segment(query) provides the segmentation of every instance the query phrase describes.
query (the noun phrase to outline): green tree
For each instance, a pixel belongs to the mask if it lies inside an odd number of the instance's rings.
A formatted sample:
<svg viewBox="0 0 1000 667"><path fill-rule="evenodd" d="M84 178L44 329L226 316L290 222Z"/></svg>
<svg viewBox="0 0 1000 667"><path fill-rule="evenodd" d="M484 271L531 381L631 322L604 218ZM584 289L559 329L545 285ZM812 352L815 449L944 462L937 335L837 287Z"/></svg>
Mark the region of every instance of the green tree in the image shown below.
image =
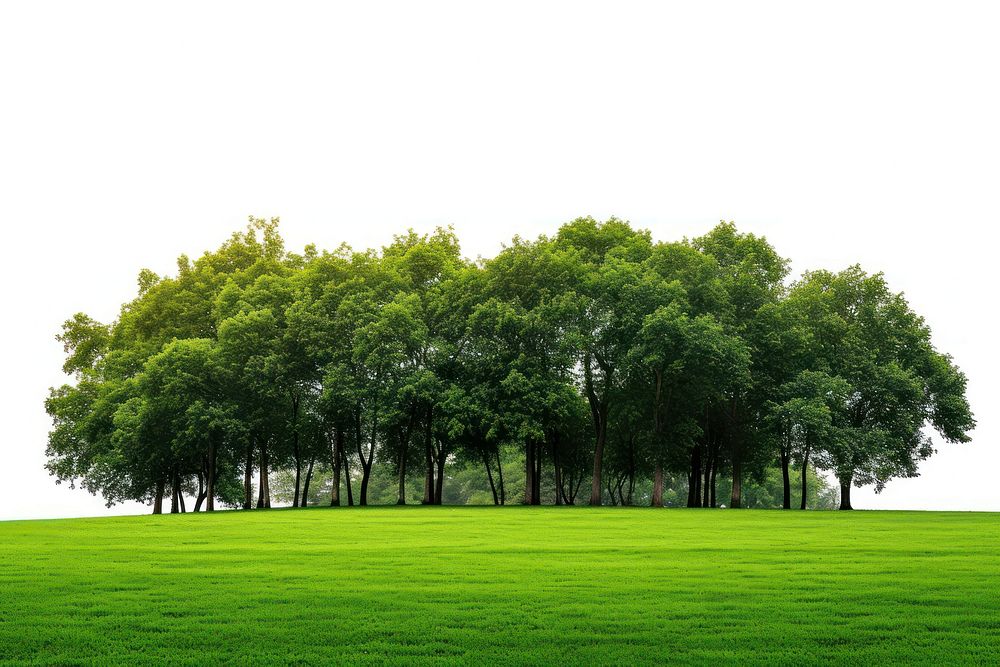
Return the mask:
<svg viewBox="0 0 1000 667"><path fill-rule="evenodd" d="M947 355L937 352L931 343L929 327L913 312L901 294L891 292L882 274L869 275L856 266L836 274L824 271L808 272L794 289L816 292L824 313L817 321L824 326L819 335L824 341L831 372L846 381L850 386L844 406L843 436L831 441L817 461L836 473L841 485L841 509L851 509L851 485L873 484L880 491L891 478L916 476L919 462L933 454L933 445L923 428L932 427L948 442L967 442L975 422L965 395L966 379Z"/></svg>

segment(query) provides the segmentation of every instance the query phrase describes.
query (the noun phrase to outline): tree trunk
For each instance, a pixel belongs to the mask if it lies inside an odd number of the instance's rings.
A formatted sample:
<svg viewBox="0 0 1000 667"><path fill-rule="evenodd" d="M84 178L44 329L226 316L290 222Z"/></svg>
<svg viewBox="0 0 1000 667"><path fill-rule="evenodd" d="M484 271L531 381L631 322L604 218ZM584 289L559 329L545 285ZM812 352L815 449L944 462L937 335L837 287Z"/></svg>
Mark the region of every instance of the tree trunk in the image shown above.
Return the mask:
<svg viewBox="0 0 1000 667"><path fill-rule="evenodd" d="M651 506L656 507L663 507L663 502L662 498L663 494L663 473L662 464L657 463L655 469Z"/></svg>
<svg viewBox="0 0 1000 667"><path fill-rule="evenodd" d="M592 483L592 491L590 501L590 505L599 507L602 503L602 488L601 483L603 452L606 440L607 431L606 416L606 409L597 426Z"/></svg>
<svg viewBox="0 0 1000 667"><path fill-rule="evenodd" d="M435 486L432 436L433 438L433 408L428 406L425 413L424 434L425 474L424 495L421 502L425 505L429 505L434 503L434 492Z"/></svg>
<svg viewBox="0 0 1000 667"><path fill-rule="evenodd" d="M554 433L551 440L555 491L555 505L562 505L563 501L562 496L563 492L562 488L563 486L562 477L558 454L559 454L559 442L558 433Z"/></svg>
<svg viewBox="0 0 1000 667"><path fill-rule="evenodd" d="M603 453L607 436L607 424L609 408L607 401L613 372L613 368L609 366L603 368L605 373L604 382L604 396L599 398L594 388L591 363L592 361L590 351L584 356L584 386L593 417L595 430L595 446L590 505L595 506L601 505L602 499L602 473ZM597 361L601 361L598 356Z"/></svg>
<svg viewBox="0 0 1000 667"><path fill-rule="evenodd" d="M293 507L298 507L300 503L301 462L298 425L299 403L299 396L292 391L292 420L293 442L293 455L295 462L295 483L293 503Z"/></svg>
<svg viewBox="0 0 1000 667"><path fill-rule="evenodd" d="M195 505L193 509L194 512L199 512L205 499L204 482L204 473L199 470L198 477L198 491Z"/></svg>
<svg viewBox="0 0 1000 667"><path fill-rule="evenodd" d="M702 470L704 462L702 446L696 446L697 456L695 475L695 484L694 507L701 507L702 476Z"/></svg>
<svg viewBox="0 0 1000 667"><path fill-rule="evenodd" d="M525 478L524 501L525 505L534 505L534 492L535 486L534 482L535 468L534 460L535 452L535 446L533 442L529 440L526 444L525 453Z"/></svg>
<svg viewBox="0 0 1000 667"><path fill-rule="evenodd" d="M405 448L401 448L398 465L398 488L396 505L406 505L405 477L406 475L407 453Z"/></svg>
<svg viewBox="0 0 1000 667"><path fill-rule="evenodd" d="M568 503L575 506L575 499L577 496L584 480L584 476L582 472L580 472L577 478L576 485L572 488L570 498Z"/></svg>
<svg viewBox="0 0 1000 667"><path fill-rule="evenodd" d="M367 492L370 479L372 464L370 462L366 464L362 463L362 477L359 495L359 506L367 506Z"/></svg>
<svg viewBox="0 0 1000 667"><path fill-rule="evenodd" d="M800 509L805 510L807 506L807 479L808 461L810 453L808 445L804 452L801 474L801 498Z"/></svg>
<svg viewBox="0 0 1000 667"><path fill-rule="evenodd" d="M301 507L306 507L308 503L308 493L314 466L315 458L313 455L309 460L307 471L304 483L303 492L300 504Z"/></svg>
<svg viewBox="0 0 1000 667"><path fill-rule="evenodd" d="M703 470L701 506L706 508L709 507L711 471L713 463L710 453L706 455Z"/></svg>
<svg viewBox="0 0 1000 667"><path fill-rule="evenodd" d="M258 508L270 508L269 481L269 459L266 440L262 440L260 449L259 474L259 491L257 505Z"/></svg>
<svg viewBox="0 0 1000 667"><path fill-rule="evenodd" d="M295 479L293 503L293 507L298 507L300 504L301 468L300 453L296 442L293 451L293 455L295 462Z"/></svg>
<svg viewBox="0 0 1000 667"><path fill-rule="evenodd" d="M178 498L180 510L181 513L186 513L186 508L184 494L181 489L178 494Z"/></svg>
<svg viewBox="0 0 1000 667"><path fill-rule="evenodd" d="M170 513L173 514L179 513L179 504L178 500L179 488L179 477L175 471L172 476L171 483L171 496Z"/></svg>
<svg viewBox="0 0 1000 667"><path fill-rule="evenodd" d="M377 404L372 409L371 431L368 449L369 447L367 458L364 454L362 447L362 438L361 415L359 411L356 416L356 435L357 451L362 469L362 477L359 494L359 506L367 506L367 492L370 481L379 422L379 408Z"/></svg>
<svg viewBox="0 0 1000 667"><path fill-rule="evenodd" d="M718 464L718 457L717 452L713 457L710 485L710 507L714 508L717 507L716 492L716 475Z"/></svg>
<svg viewBox="0 0 1000 667"><path fill-rule="evenodd" d="M842 510L853 510L851 502L851 493L852 477L849 476L840 480L841 492L840 504L839 509Z"/></svg>
<svg viewBox="0 0 1000 667"><path fill-rule="evenodd" d="M500 505L505 505L506 497L504 480L503 475L502 463L500 455L499 446L496 452L496 459L498 472L498 476L500 499Z"/></svg>
<svg viewBox="0 0 1000 667"><path fill-rule="evenodd" d="M215 485L217 478L217 473L216 469L217 465L216 436L210 435L209 440L208 463L208 467L206 475L206 511L214 511Z"/></svg>
<svg viewBox="0 0 1000 667"><path fill-rule="evenodd" d="M346 448L341 449L342 455L344 471L345 489L346 487L348 506L353 506L354 504L352 489L352 483L349 466L349 460L346 453Z"/></svg>
<svg viewBox="0 0 1000 667"><path fill-rule="evenodd" d="M486 470L491 491L494 503L494 505L499 505L499 500L496 487L492 473L487 453L483 450L483 462Z"/></svg>
<svg viewBox="0 0 1000 667"><path fill-rule="evenodd" d="M437 477L435 481L435 492L434 503L440 506L443 502L443 490L444 472L447 456L447 452L443 443L439 439L437 450Z"/></svg>
<svg viewBox="0 0 1000 667"><path fill-rule="evenodd" d="M543 456L543 448L541 443L536 443L536 469L534 477L535 488L533 496L534 496L534 505L541 505L541 485Z"/></svg>
<svg viewBox="0 0 1000 667"><path fill-rule="evenodd" d="M780 463L782 472L783 490L783 509L790 509L791 505L790 478L789 472L790 458L790 454L787 449L783 449L780 453Z"/></svg>
<svg viewBox="0 0 1000 667"><path fill-rule="evenodd" d="M701 476L701 449L700 445L695 445L691 451L691 455L690 470L688 478L688 495L687 508L700 507L700 501L699 484Z"/></svg>
<svg viewBox="0 0 1000 667"><path fill-rule="evenodd" d="M733 454L732 471L732 484L730 508L740 508L742 497L741 491L742 479L742 467L738 449L734 448Z"/></svg>
<svg viewBox="0 0 1000 667"><path fill-rule="evenodd" d="M244 474L244 494L243 509L251 509L252 503L252 483L253 461L253 447L250 443L247 447Z"/></svg>
<svg viewBox="0 0 1000 667"><path fill-rule="evenodd" d="M334 443L332 453L333 484L331 494L331 506L340 506L340 485L343 444L343 432L338 426L335 430Z"/></svg>
<svg viewBox="0 0 1000 667"><path fill-rule="evenodd" d="M153 510L153 514L162 514L163 496L164 495L165 481L161 479L157 481L154 498Z"/></svg>

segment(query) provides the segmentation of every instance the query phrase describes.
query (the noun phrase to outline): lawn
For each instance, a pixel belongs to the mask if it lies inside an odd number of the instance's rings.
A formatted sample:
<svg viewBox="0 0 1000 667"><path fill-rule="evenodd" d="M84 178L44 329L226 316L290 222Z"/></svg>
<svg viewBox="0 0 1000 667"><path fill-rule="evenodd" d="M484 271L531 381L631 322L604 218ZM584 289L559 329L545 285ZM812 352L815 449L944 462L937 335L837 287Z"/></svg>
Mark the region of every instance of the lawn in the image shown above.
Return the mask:
<svg viewBox="0 0 1000 667"><path fill-rule="evenodd" d="M385 507L261 511L0 523L0 658L5 662L76 664L83 663L487 663L606 664L684 662L815 663L1000 663L1000 515L983 513L827 512L528 507Z"/></svg>

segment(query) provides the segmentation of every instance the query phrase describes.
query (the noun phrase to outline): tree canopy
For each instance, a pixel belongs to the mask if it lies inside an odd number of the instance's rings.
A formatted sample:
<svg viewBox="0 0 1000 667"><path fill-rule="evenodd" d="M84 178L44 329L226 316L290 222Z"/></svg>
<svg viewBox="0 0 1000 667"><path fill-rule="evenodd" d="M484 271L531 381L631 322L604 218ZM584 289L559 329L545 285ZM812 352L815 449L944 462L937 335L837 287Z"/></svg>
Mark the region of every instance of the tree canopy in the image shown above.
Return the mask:
<svg viewBox="0 0 1000 667"><path fill-rule="evenodd" d="M323 499L333 505L378 502L608 503L713 507L728 503L717 491L727 488L729 506L792 506L791 472L797 468L799 507L827 498L822 470L839 479L841 508L850 509L850 488L918 475L918 464L934 452L933 434L950 443L967 442L975 424L966 395L966 378L948 355L934 348L928 326L878 272L815 270L789 282L787 261L765 240L724 221L700 238L663 242L621 220L580 218L534 240L515 238L495 257L474 262L464 259L452 229L404 233L382 248L287 251L276 220L251 219L247 228L195 260L182 256L172 277L140 271L137 296L108 324L77 312L60 332L70 382L51 391L45 407L53 420L46 465L55 478L103 495L109 504L132 499L176 511L233 507L270 507L273 495L298 507Z"/></svg>

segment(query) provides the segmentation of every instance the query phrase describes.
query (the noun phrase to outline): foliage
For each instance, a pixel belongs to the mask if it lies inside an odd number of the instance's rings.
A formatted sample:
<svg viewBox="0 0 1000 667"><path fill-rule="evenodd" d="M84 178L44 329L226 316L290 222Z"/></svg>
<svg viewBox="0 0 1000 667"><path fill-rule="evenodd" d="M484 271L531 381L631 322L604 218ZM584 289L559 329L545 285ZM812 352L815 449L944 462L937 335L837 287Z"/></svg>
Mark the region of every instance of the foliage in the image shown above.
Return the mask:
<svg viewBox="0 0 1000 667"><path fill-rule="evenodd" d="M269 508L272 499L292 504L494 502L616 504L770 506L750 492L781 476L783 506L791 507L791 469L806 471L795 494L812 499L822 486L808 472L816 465L840 478L842 507L850 507L850 487L916 475L920 461L933 454L932 430L948 442L966 442L975 423L965 394L966 378L947 355L934 349L927 325L882 278L853 267L839 273L812 271L787 285L788 262L764 239L724 222L696 240L663 242L619 219L579 218L536 240L516 238L493 259L465 261L453 230L401 234L380 250L305 248L301 255L287 251L275 220L251 219L248 228L193 261L182 255L175 277L140 271L137 295L110 324L77 313L60 332L71 382L52 390L45 406L52 418L47 467L57 480L79 485L113 503L134 499L176 512L217 506Z"/></svg>

